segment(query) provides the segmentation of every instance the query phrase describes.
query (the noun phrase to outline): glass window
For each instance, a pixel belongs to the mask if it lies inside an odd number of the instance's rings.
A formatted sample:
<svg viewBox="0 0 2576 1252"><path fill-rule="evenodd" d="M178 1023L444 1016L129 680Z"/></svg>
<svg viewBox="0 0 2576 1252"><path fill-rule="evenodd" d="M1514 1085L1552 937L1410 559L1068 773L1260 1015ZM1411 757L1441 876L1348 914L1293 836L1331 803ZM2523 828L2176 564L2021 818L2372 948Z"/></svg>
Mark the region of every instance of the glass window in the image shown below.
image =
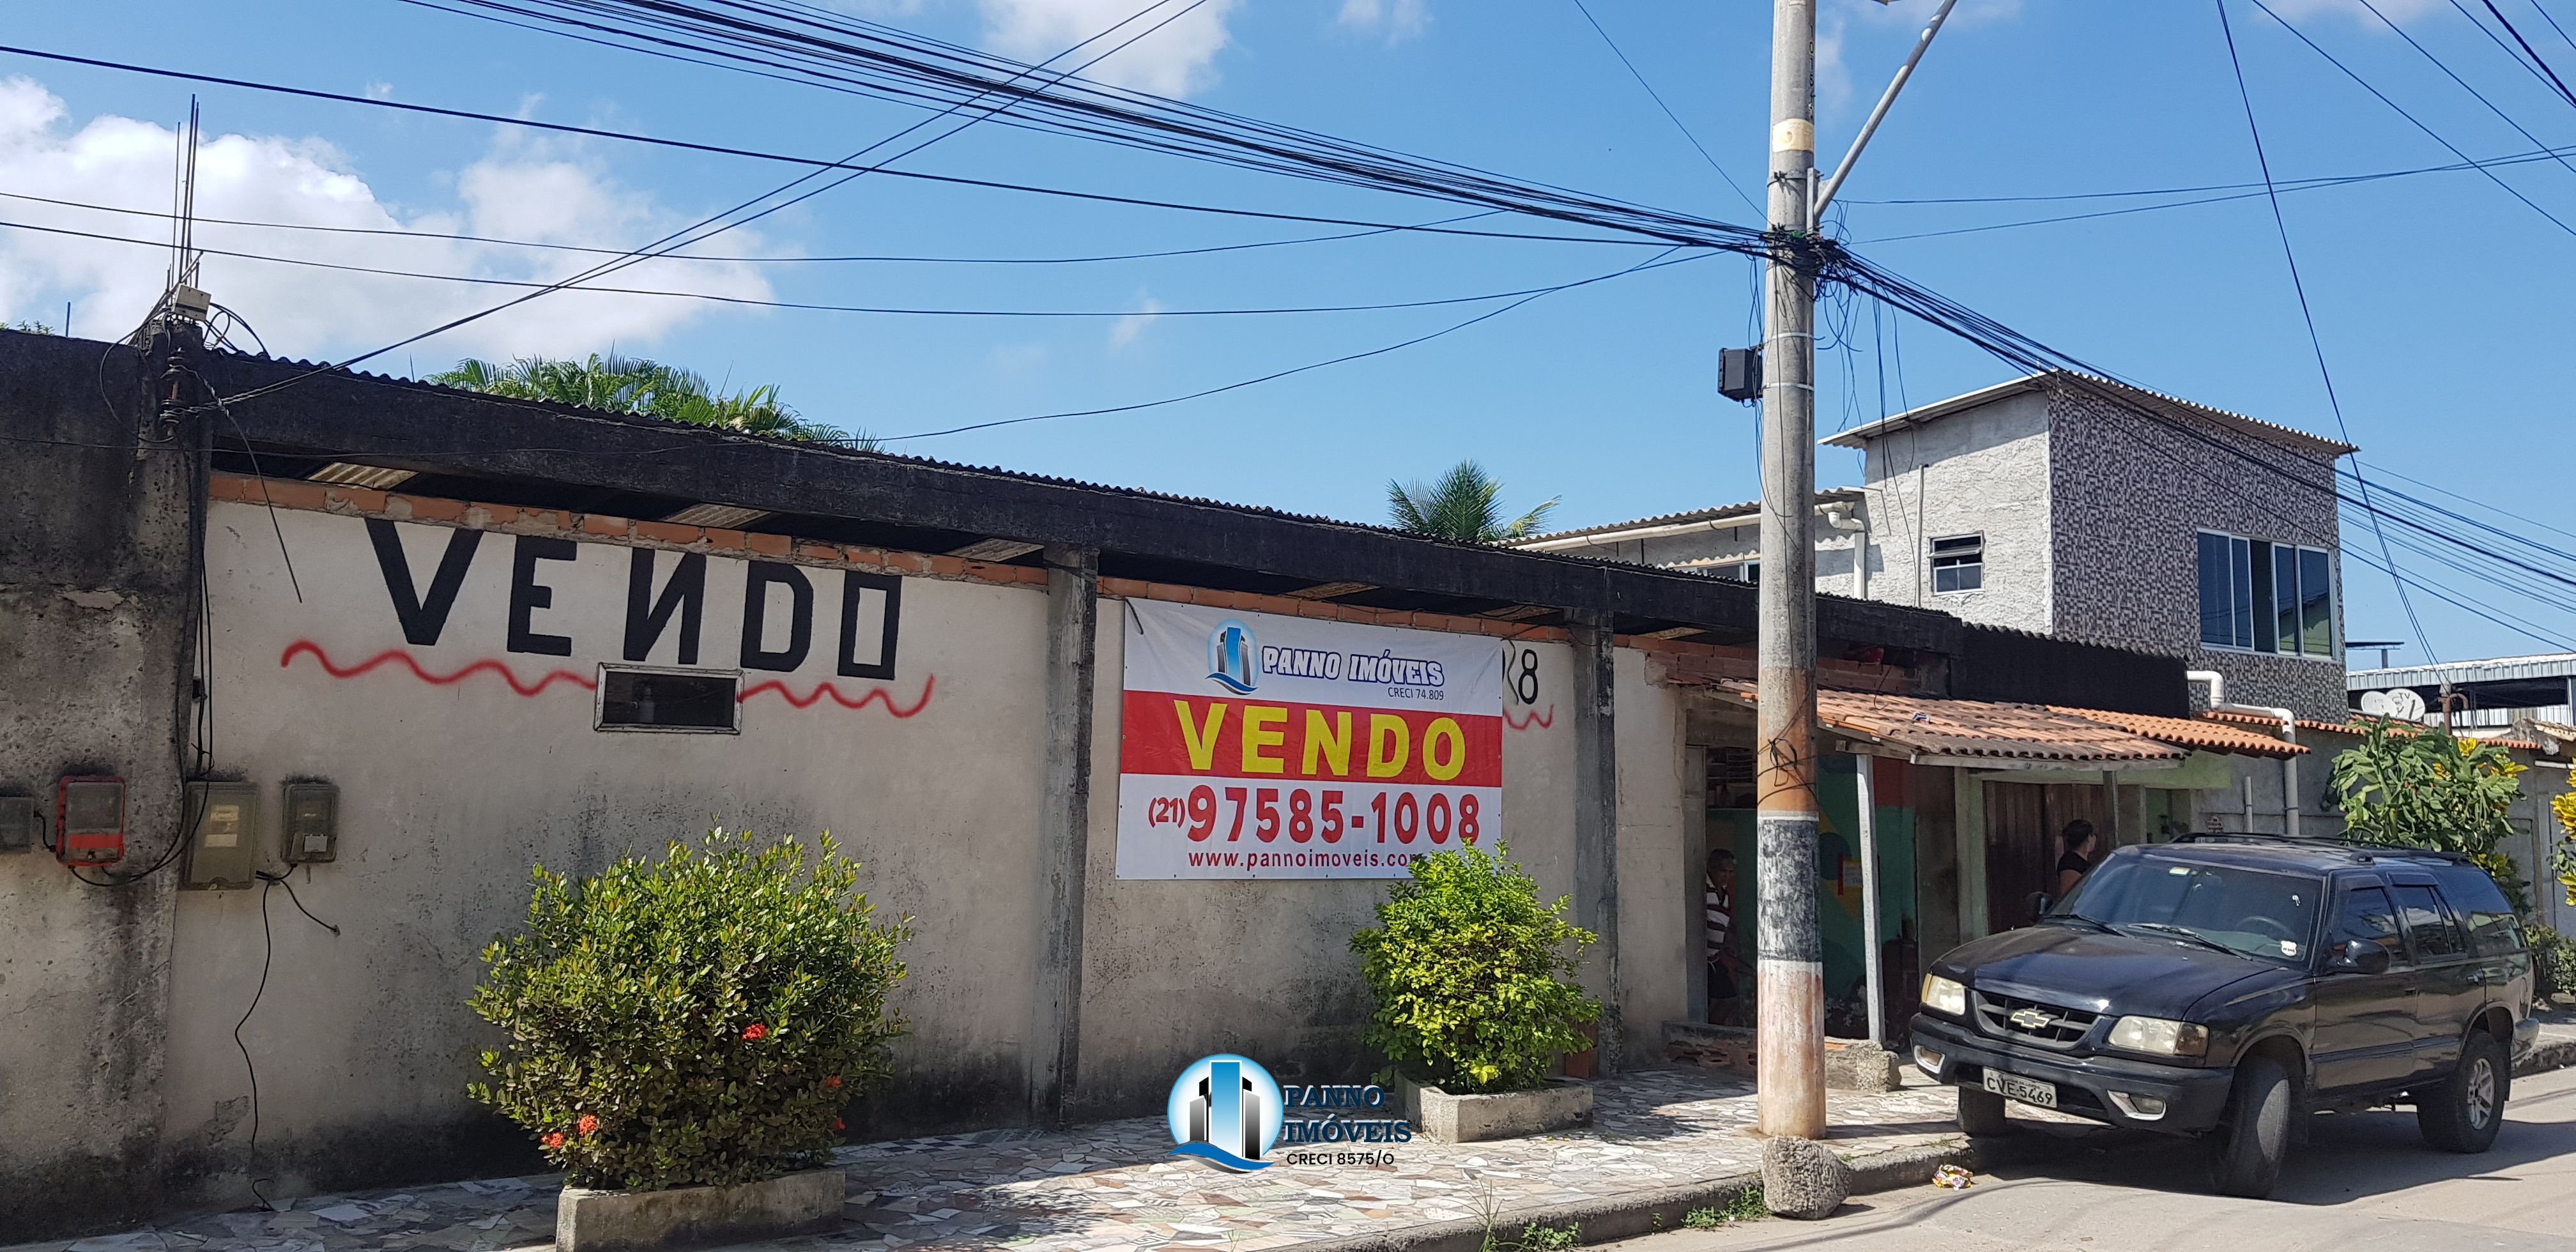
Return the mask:
<svg viewBox="0 0 2576 1252"><path fill-rule="evenodd" d="M2250 541L2232 537L2229 541L2233 604L2231 623L2235 648L2251 648L2254 644L2253 624L2255 613L2252 578L2252 558Z"/></svg>
<svg viewBox="0 0 2576 1252"><path fill-rule="evenodd" d="M739 729L738 675L730 672L680 672L603 666L595 726L602 731L688 731L734 733Z"/></svg>
<svg viewBox="0 0 2576 1252"><path fill-rule="evenodd" d="M2232 625L2233 601L2229 571L2229 536L2202 531L2198 536L2198 579L2202 643L2225 647L2237 646Z"/></svg>
<svg viewBox="0 0 2576 1252"><path fill-rule="evenodd" d="M2444 908L2440 898L2431 886L2400 884L2394 888L2418 960L2432 961L2465 955L2467 948L2459 927Z"/></svg>
<svg viewBox="0 0 2576 1252"><path fill-rule="evenodd" d="M2300 627L2298 611L2299 566L2297 549L2288 545L2258 544L2253 545L2259 550L2268 550L2269 579L2258 579L2257 601L2269 607L2257 644L2258 651L2299 652Z"/></svg>
<svg viewBox="0 0 2576 1252"><path fill-rule="evenodd" d="M1976 590L1982 588L1982 535L1935 538L1931 545L1933 588L1936 593Z"/></svg>
<svg viewBox="0 0 2576 1252"><path fill-rule="evenodd" d="M2389 952L2393 968L2407 965L2407 955L2392 904L2386 891L2378 886L2353 887L2345 893L2330 937L2331 951L2354 939L2362 939L2379 945Z"/></svg>
<svg viewBox="0 0 2576 1252"><path fill-rule="evenodd" d="M2148 938L2182 932L2245 954L2302 965L2306 962L2323 881L2282 873L2145 856L2133 847L2114 851L2056 911L2076 915L2128 934Z"/></svg>
<svg viewBox="0 0 2576 1252"><path fill-rule="evenodd" d="M2443 895L2466 920L2470 951L2477 956L2499 955L2520 950L2525 946L2516 917L2500 888L2486 873L2472 866L2459 866L2451 869L2434 871Z"/></svg>
<svg viewBox="0 0 2576 1252"><path fill-rule="evenodd" d="M2300 622L2300 651L2309 656L2331 657L2335 654L2332 619L2332 571L2329 552L2315 549L2299 549Z"/></svg>

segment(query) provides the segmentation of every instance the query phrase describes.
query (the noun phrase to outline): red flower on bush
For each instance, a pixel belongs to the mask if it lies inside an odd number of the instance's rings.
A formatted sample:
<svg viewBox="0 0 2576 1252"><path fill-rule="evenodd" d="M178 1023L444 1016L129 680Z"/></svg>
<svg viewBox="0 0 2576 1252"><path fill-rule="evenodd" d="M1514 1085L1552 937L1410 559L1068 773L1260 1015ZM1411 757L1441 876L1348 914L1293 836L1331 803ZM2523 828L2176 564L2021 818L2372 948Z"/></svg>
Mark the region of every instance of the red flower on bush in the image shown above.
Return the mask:
<svg viewBox="0 0 2576 1252"><path fill-rule="evenodd" d="M541 1137L541 1142L544 1147L551 1149L559 1148L563 1146L566 1136L561 1132L550 1132Z"/></svg>
<svg viewBox="0 0 2576 1252"><path fill-rule="evenodd" d="M826 1090L838 1090L842 1085L842 1078L837 1075L829 1075L824 1078L822 1084Z"/></svg>
<svg viewBox="0 0 2576 1252"><path fill-rule="evenodd" d="M578 1133L585 1137L594 1133L599 1127L599 1119L594 1115L585 1113L578 1118L577 1125Z"/></svg>
<svg viewBox="0 0 2576 1252"><path fill-rule="evenodd" d="M769 1033L768 1029L764 1024L756 1022L743 1029L742 1038L748 1041L756 1041L762 1039Z"/></svg>
<svg viewBox="0 0 2576 1252"><path fill-rule="evenodd" d="M835 1132L845 1130L845 1125L841 1118L835 1118L832 1124L832 1128Z"/></svg>

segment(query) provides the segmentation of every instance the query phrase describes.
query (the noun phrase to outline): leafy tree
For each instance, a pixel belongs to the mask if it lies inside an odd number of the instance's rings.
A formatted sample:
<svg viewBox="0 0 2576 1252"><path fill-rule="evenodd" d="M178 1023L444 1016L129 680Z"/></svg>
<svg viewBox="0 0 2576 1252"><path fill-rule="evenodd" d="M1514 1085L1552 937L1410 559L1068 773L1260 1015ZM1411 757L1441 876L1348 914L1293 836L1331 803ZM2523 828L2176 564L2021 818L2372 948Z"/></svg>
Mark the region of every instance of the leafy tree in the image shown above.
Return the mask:
<svg viewBox="0 0 2576 1252"><path fill-rule="evenodd" d="M507 365L476 359L462 360L451 370L428 377L431 383L515 398L541 400L612 412L629 413L750 433L844 443L869 450L880 450L879 442L863 432L853 438L830 426L807 421L780 399L776 385L765 385L730 395L718 395L701 374L652 361L613 354L593 354L581 361L522 356Z"/></svg>
<svg viewBox="0 0 2576 1252"><path fill-rule="evenodd" d="M1350 941L1377 1006L1365 1039L1406 1074L1454 1093L1482 1093L1542 1087L1556 1055L1591 1046L1576 1026L1597 1019L1602 1007L1572 982L1582 949L1596 937L1562 919L1571 897L1543 903L1534 881L1498 848L1492 854L1473 848L1442 851L1412 863L1409 879L1393 882L1387 900L1376 908L1378 926L1358 931Z"/></svg>
<svg viewBox="0 0 2576 1252"><path fill-rule="evenodd" d="M2525 769L2503 749L2481 741L2386 719L2367 719L2361 743L2336 755L2330 783L2339 799L2352 835L2365 841L2461 852L2478 862L2521 903L2525 887L2498 846L2513 832L2506 810L2521 795L2518 777Z"/></svg>
<svg viewBox="0 0 2576 1252"><path fill-rule="evenodd" d="M56 333L51 326L40 321L30 320L23 320L0 325L0 328L38 335L51 335Z"/></svg>
<svg viewBox="0 0 2576 1252"><path fill-rule="evenodd" d="M1399 528L1422 534L1469 543L1491 543L1525 537L1537 532L1558 501L1555 497L1506 522L1498 499L1502 485L1472 459L1460 462L1434 482L1405 484L1391 479L1387 485L1391 524Z"/></svg>

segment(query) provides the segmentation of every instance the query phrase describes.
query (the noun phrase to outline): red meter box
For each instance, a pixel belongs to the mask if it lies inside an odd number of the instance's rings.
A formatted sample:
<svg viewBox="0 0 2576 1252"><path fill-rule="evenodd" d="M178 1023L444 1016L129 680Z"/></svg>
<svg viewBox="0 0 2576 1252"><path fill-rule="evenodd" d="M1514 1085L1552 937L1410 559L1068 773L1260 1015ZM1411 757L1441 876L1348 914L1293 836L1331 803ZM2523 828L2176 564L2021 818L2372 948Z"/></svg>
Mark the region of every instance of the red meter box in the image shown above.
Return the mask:
<svg viewBox="0 0 2576 1252"><path fill-rule="evenodd" d="M59 779L55 850L60 861L67 866L104 866L119 863L125 856L126 814L125 780L115 776L67 776Z"/></svg>

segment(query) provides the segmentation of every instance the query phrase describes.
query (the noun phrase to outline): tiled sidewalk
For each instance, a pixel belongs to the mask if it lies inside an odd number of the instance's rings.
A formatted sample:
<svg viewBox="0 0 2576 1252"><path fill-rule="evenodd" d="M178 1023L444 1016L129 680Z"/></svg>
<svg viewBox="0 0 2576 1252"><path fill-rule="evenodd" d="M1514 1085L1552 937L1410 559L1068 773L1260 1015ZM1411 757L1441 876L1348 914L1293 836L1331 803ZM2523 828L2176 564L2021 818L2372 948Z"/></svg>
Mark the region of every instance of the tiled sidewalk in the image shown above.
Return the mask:
<svg viewBox="0 0 2576 1252"><path fill-rule="evenodd" d="M1169 1154L1170 1142L1158 1118L1112 1122L1065 1132L1003 1131L878 1143L842 1150L851 1190L841 1232L760 1246L780 1252L833 1252L869 1248L976 1249L1076 1252L1161 1248L1261 1249L1675 1185L1758 1169L1760 1143L1745 1132L1753 1116L1750 1086L1696 1070L1657 1068L1600 1084L1594 1126L1587 1132L1453 1147L1419 1139L1395 1146L1393 1167L1274 1166L1240 1176ZM232 1212L83 1241L24 1245L4 1252L373 1252L412 1249L478 1252L550 1246L558 1177L542 1176L299 1200L286 1212ZM1946 1140L1955 1134L1948 1091L1918 1086L1880 1096L1835 1093L1832 1104L1835 1149L1850 1156Z"/></svg>

